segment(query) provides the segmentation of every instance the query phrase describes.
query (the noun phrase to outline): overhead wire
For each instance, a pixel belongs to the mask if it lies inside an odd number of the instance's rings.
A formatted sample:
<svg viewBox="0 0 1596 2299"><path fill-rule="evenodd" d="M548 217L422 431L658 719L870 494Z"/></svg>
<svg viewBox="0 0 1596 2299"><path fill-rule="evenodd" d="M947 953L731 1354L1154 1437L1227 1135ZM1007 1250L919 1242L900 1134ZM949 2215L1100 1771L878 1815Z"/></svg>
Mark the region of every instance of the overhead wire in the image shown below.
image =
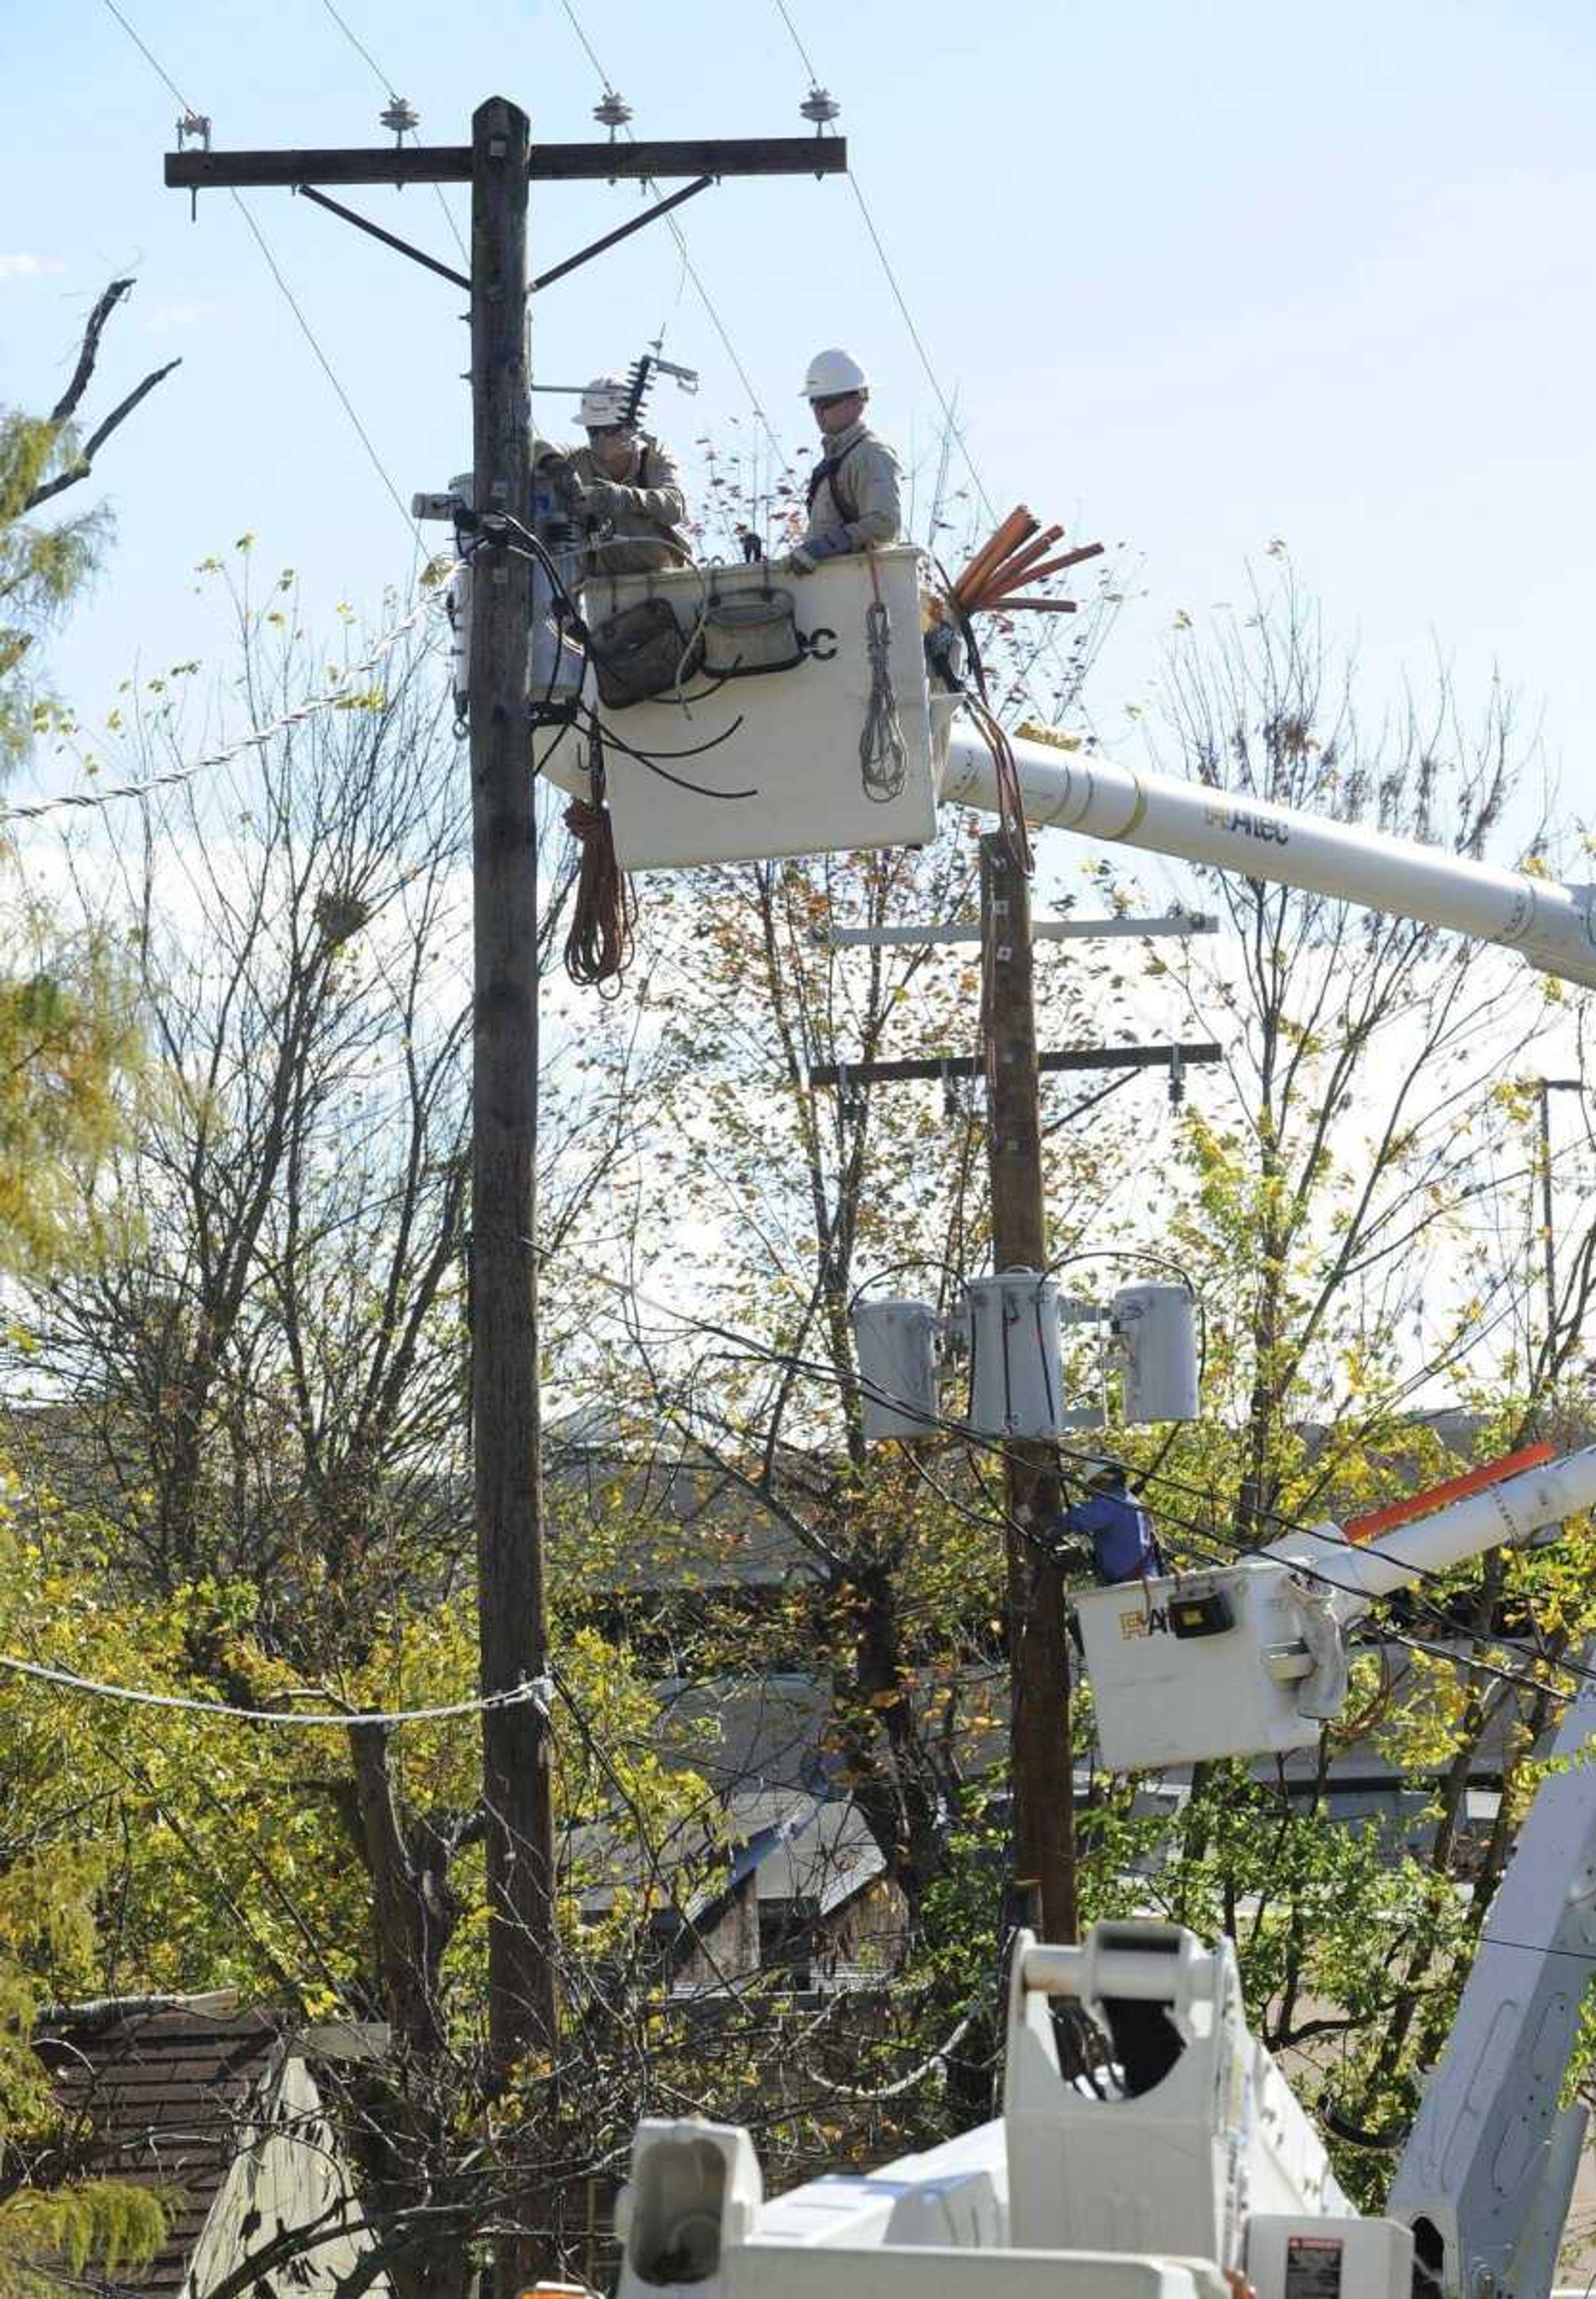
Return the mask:
<svg viewBox="0 0 1596 2299"><path fill-rule="evenodd" d="M345 1728L358 1726L391 1727L489 1713L532 1703L546 1706L552 1685L547 1678L532 1679L504 1691L424 1708L386 1711L342 1710L297 1713L287 1710L260 1709L122 1685L89 1678L74 1672L0 1653L0 1670L73 1691L128 1704L269 1725L305 1729ZM298 1697L297 1690L283 1697Z"/></svg>
<svg viewBox="0 0 1596 2299"><path fill-rule="evenodd" d="M229 197L248 227L300 328L344 408L367 454L411 536L418 556L426 551L419 525L411 515L308 319L283 274L262 230L236 187L229 187ZM114 0L102 2L187 115L193 115L195 110Z"/></svg>
<svg viewBox="0 0 1596 2299"><path fill-rule="evenodd" d="M718 336L783 474L791 479L794 467L770 421L755 386L709 290L691 256L686 237L676 216L668 214L664 219L676 245L680 261ZM600 79L604 93L611 93L615 86L587 35L570 0L561 0L561 5L577 38ZM623 124L621 131L631 143L638 140L630 126ZM645 183L657 190L653 178L644 178Z"/></svg>
<svg viewBox="0 0 1596 2299"><path fill-rule="evenodd" d="M323 693L282 713L218 751L202 755L142 781L79 792L58 793L46 798L0 808L0 824L38 819L58 811L97 809L121 801L143 801L161 791L183 785L203 772L224 767L246 751L261 747L278 735L330 709L349 703L351 685L371 670L438 604L442 585L454 570L452 566L411 611L378 640L359 661L347 667Z"/></svg>
<svg viewBox="0 0 1596 2299"><path fill-rule="evenodd" d="M603 1272L587 1268L581 1273L586 1282L612 1291L700 1332L729 1341L744 1354L842 1390L854 1384L852 1379L821 1361L799 1357L651 1296ZM1567 1656L1552 1658L1525 1652L1502 1638L1448 1620L1444 1623L1452 1634L1479 1650L1510 1650L1577 1681L1596 1683L1596 1671ZM1575 1695L1554 1693L1543 1681L1396 1636L1395 1642L1413 1642L1425 1656L1479 1670L1564 1704ZM1208 1525L1160 1506L1160 1523L1170 1523L1209 1548L1241 1560L1252 1552ZM926 1415L927 1434L944 1434L962 1440L974 1451L1002 1455L1003 1442L945 1416ZM1148 1473L1146 1481L1161 1483L1213 1506L1221 1497L1166 1471ZM1065 1474L1085 1481L1097 1456L1060 1445ZM1276 1509L1260 1512L1265 1521L1285 1531L1314 1531L1329 1540L1329 1526L1311 1526ZM1035 1544L1038 1529L1013 1517L987 1496L996 1519ZM1333 1577L1305 1562L1293 1562L1293 1569L1330 1588L1340 1587ZM1442 1582L1448 1575L1428 1568L1414 1567L1416 1581ZM1342 1546L1359 1548L1336 1527Z"/></svg>
<svg viewBox="0 0 1596 2299"><path fill-rule="evenodd" d="M395 81L382 69L370 49L355 33L332 0L322 0L323 8L371 71L394 104L401 101ZM470 255L440 182L431 186L460 255L469 267ZM427 147L413 129L410 131L417 151L425 151ZM405 130L397 132L401 139Z"/></svg>
<svg viewBox="0 0 1596 2299"><path fill-rule="evenodd" d="M872 213L856 170L850 165L846 176L874 251L944 422L944 436L953 442L988 518L995 524L999 516L960 425L954 406L943 386ZM819 76L785 0L772 2L811 81L818 87ZM1032 662L1038 652L1051 652L1060 673L1068 676L1059 656L1059 635L1045 628L1032 651ZM1018 675L1023 685L1027 674L1023 670Z"/></svg>

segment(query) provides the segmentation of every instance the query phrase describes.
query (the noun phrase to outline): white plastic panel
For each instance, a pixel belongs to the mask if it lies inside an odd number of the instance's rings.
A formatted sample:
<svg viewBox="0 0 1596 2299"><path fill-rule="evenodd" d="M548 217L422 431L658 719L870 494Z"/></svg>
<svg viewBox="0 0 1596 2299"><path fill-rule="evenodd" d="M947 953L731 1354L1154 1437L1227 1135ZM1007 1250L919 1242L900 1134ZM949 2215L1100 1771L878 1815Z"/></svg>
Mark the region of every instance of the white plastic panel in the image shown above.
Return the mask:
<svg viewBox="0 0 1596 2299"><path fill-rule="evenodd" d="M1159 1769L1229 1756L1284 1752L1317 1744L1320 1724L1298 1712L1293 1684L1274 1681L1264 1662L1268 1651L1295 1643L1301 1631L1288 1574L1278 1567L1259 1564L1079 1591L1073 1599L1093 1691L1101 1761L1112 1772ZM1231 1606L1234 1625L1216 1634L1178 1639L1168 1626L1171 1600L1219 1594Z"/></svg>
<svg viewBox="0 0 1596 2299"><path fill-rule="evenodd" d="M1209 2262L1080 2253L1071 2255L1034 2251L910 2248L850 2253L840 2249L800 2250L755 2244L727 2253L724 2273L727 2299L1227 2299L1234 2289Z"/></svg>
<svg viewBox="0 0 1596 2299"><path fill-rule="evenodd" d="M1408 2228L1390 2220L1275 2216L1255 2212L1250 2222L1247 2241L1247 2274L1260 2299L1409 2299L1412 2287L1412 2237Z"/></svg>
<svg viewBox="0 0 1596 2299"><path fill-rule="evenodd" d="M685 630L694 628L709 583L726 599L761 590L769 582L793 593L798 629L814 648L796 668L731 678L712 691L702 677L688 683L686 709L669 696L598 715L618 741L658 759L659 773L613 746L606 751L606 775L618 862L636 870L928 842L936 833L932 739L920 622L917 552L902 547L827 560L807 577L776 577L756 564L597 579L587 585L583 603L590 624L654 593L669 599ZM874 600L872 563L888 617L891 686L908 757L903 789L891 801L873 801L862 784L860 749L871 690L865 617ZM586 761L586 742L573 735L561 744L553 778L563 783Z"/></svg>

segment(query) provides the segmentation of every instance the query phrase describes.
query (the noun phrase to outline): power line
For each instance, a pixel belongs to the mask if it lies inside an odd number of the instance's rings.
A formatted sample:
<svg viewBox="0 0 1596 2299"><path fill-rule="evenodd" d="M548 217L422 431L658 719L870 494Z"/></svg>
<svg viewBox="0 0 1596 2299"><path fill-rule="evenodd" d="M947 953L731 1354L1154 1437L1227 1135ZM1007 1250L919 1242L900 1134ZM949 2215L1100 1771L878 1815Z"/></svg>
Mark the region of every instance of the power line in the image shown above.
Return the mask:
<svg viewBox="0 0 1596 2299"><path fill-rule="evenodd" d="M727 1341L752 1360L788 1369L800 1377L841 1390L851 1384L835 1367L785 1351L657 1299L602 1272L589 1269L579 1273L587 1280L691 1329ZM1388 1631L1393 1640L1453 1664L1475 1669L1564 1706L1575 1695L1556 1693L1543 1681L1488 1662L1444 1652ZM1552 1659L1528 1653L1507 1640L1449 1621L1446 1624L1466 1642L1483 1651L1493 1648L1516 1652L1526 1662L1542 1658L1544 1665L1579 1682L1596 1682L1596 1672L1569 1657ZM1208 1546L1241 1559L1249 1554L1239 1542L1165 1506L1161 1514L1179 1530ZM1002 1445L964 1424L940 1415L926 1417L926 1433L955 1435L977 1450L1001 1452ZM1145 1473L1144 1483L1161 1483L1212 1508L1220 1497L1170 1473L1154 1470ZM1266 1521L1283 1531L1313 1531L1328 1540L1327 1527L1309 1526L1275 1509L1260 1512ZM1096 1455L1060 1446L1060 1456L1082 1476ZM1308 1563L1293 1560L1291 1569L1334 1589L1341 1585ZM1038 1537L1035 1528L1008 1517L999 1506L993 1515L1035 1544ZM1414 1567L1416 1581L1441 1582L1446 1576L1438 1571ZM1360 1550L1338 1527L1339 1545Z"/></svg>
<svg viewBox="0 0 1596 2299"><path fill-rule="evenodd" d="M819 74L804 45L784 0L775 0L775 4L813 84L819 85Z"/></svg>
<svg viewBox="0 0 1596 2299"><path fill-rule="evenodd" d="M194 114L195 109L171 79L127 18L116 5L114 0L104 0L104 4L140 52L187 114Z"/></svg>
<svg viewBox="0 0 1596 2299"><path fill-rule="evenodd" d="M306 339L337 395L378 476L398 510L418 552L424 549L420 531L299 303L288 286L262 230L235 187L229 196L247 225ZM189 115L195 110L113 0L104 0L104 5L177 101Z"/></svg>
<svg viewBox="0 0 1596 2299"><path fill-rule="evenodd" d="M386 72L331 0L321 0L326 12L370 70L393 103L400 101L395 81ZM433 182L432 188L459 253L469 267L469 252L440 183ZM419 151L426 147L411 129L412 141Z"/></svg>
<svg viewBox="0 0 1596 2299"><path fill-rule="evenodd" d="M856 170L851 164L846 175L874 250L943 419L947 435L954 443L988 519L996 526L998 514L964 436L953 406L943 388L876 223ZM784 0L772 0L812 83L818 86L819 76ZM1032 651L1032 663L1038 653L1049 653L1060 675L1068 679L1069 673L1060 656L1060 642L1056 633L1046 629ZM1023 692L1029 675L1029 664L1015 673Z"/></svg>
<svg viewBox="0 0 1596 2299"><path fill-rule="evenodd" d="M752 409L762 428L782 471L791 477L793 466L772 426L752 380L703 280L691 257L685 234L674 215L664 218L676 244L686 273L690 279L741 384ZM575 35L598 76L606 95L613 91L614 85L586 34L570 0L561 0L561 4ZM622 125L628 141L637 141L629 125ZM652 178L645 180L654 190L659 188Z"/></svg>
<svg viewBox="0 0 1596 2299"><path fill-rule="evenodd" d="M0 809L0 824L37 819L66 809L96 809L123 800L143 801L160 790L180 786L205 770L222 767L251 748L259 748L277 735L350 699L350 685L372 669L438 603L442 585L455 569L451 566L403 619L381 637L361 660L343 670L330 689L249 732L224 749L195 759L145 781L84 792L58 793L46 799Z"/></svg>
<svg viewBox="0 0 1596 2299"><path fill-rule="evenodd" d="M386 73L370 51L359 37L331 0L321 0L326 12L365 62L390 96L396 94L395 82Z"/></svg>
<svg viewBox="0 0 1596 2299"><path fill-rule="evenodd" d="M236 188L229 188L230 198L247 226L314 355L342 404L387 492L395 506L419 552L425 550L418 524L413 519L305 314L277 262L261 227Z"/></svg>
<svg viewBox="0 0 1596 2299"><path fill-rule="evenodd" d="M505 1691L454 1703L419 1709L375 1712L353 1710L303 1713L252 1708L111 1683L82 1676L73 1672L0 1653L0 1670L96 1697L140 1706L295 1729L347 1728L360 1725L393 1726L477 1714L534 1702L546 1707L553 1684L547 1678L534 1679Z"/></svg>

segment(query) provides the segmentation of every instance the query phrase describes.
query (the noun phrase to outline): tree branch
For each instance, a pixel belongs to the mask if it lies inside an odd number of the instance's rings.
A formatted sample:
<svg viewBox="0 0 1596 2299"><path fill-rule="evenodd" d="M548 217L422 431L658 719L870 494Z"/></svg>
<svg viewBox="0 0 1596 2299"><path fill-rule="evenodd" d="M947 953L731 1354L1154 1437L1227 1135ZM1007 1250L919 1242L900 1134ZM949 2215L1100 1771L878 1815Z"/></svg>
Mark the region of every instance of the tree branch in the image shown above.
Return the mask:
<svg viewBox="0 0 1596 2299"><path fill-rule="evenodd" d="M131 293L135 282L130 278L113 279L98 298L86 327L76 367L66 390L51 412L51 425L59 427L70 420L75 413L94 371L102 334L115 306Z"/></svg>
<svg viewBox="0 0 1596 2299"><path fill-rule="evenodd" d="M102 444L143 399L182 361L179 357L146 375L137 386L124 398L90 437L79 459L71 468L34 489L22 506L24 515L90 475L94 457Z"/></svg>
<svg viewBox="0 0 1596 2299"><path fill-rule="evenodd" d="M133 289L131 278L112 280L96 302L87 323L73 374L48 419L52 428L59 432L75 415L95 371L102 335L114 309ZM179 358L150 373L119 404L93 434L71 468L34 488L21 507L24 516L89 475L96 452L140 403L180 361Z"/></svg>

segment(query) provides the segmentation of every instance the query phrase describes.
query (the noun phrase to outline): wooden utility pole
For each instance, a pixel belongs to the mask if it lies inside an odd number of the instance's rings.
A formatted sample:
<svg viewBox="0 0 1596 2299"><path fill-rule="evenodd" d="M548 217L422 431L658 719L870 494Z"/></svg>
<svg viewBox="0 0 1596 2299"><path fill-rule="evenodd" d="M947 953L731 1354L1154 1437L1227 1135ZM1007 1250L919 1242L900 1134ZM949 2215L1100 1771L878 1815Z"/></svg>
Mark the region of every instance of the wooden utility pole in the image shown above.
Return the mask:
<svg viewBox="0 0 1596 2299"><path fill-rule="evenodd" d="M469 147L168 152L163 181L183 190L273 186L292 188L470 295L475 511L483 522L474 561L470 701L475 931L472 1263L472 1394L481 1694L530 1696L483 1713L491 2055L497 2072L556 2042L557 2014L549 1719L541 1689L545 1670L536 1211L538 1032L537 895L528 685L532 569L514 535L493 525L495 512L519 520L528 513L530 430L527 298L725 176L844 174L847 142L836 136L670 142L533 144L527 113L497 96L478 109ZM528 273L528 185L534 181L653 179L686 176L693 183L529 282ZM473 192L470 279L312 186L379 186L470 181Z"/></svg>
<svg viewBox="0 0 1596 2299"><path fill-rule="evenodd" d="M474 949L473 1173L471 1243L472 1417L481 1692L489 1697L541 1679L545 1672L536 1214L538 1001L536 829L529 759L528 657L533 568L522 551L486 545L474 560L469 712L473 819ZM495 2070L505 2071L529 2048L551 2053L556 2035L552 1780L546 1704L540 1699L485 1711L482 1721L487 1896L489 2050ZM474 114L471 188L471 359L476 509L520 516L529 468L530 405L527 346L528 115L507 99L491 98Z"/></svg>
<svg viewBox="0 0 1596 2299"><path fill-rule="evenodd" d="M1059 1499L1055 1449L1044 1440L1009 1440L1004 1448L1008 1617L1011 1710L1010 1759L1014 1880L1035 1887L1044 1938L1071 1943L1078 1933L1071 1732L1071 1673L1061 1569L1018 1530L1036 1512L1050 1515ZM1042 1163L1029 883L1003 833L984 835L979 845L990 1182L995 1272L1021 1266L1043 1273L1048 1265Z"/></svg>

